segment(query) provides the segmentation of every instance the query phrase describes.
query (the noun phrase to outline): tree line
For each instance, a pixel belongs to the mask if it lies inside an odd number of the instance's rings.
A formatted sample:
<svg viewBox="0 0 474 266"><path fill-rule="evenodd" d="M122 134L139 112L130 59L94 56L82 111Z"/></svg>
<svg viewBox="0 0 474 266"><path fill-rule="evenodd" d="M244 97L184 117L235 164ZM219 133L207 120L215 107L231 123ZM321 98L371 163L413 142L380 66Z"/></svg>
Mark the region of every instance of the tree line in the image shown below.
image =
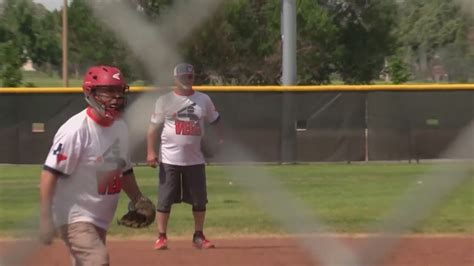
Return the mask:
<svg viewBox="0 0 474 266"><path fill-rule="evenodd" d="M409 81L429 81L468 82L474 70L474 37L473 14L465 13L456 0L297 0L297 84L328 84L338 81L348 84L369 84L386 76L391 83L403 83ZM221 84L250 85L280 84L281 72L281 52L282 48L280 28L281 0L230 0L224 2L213 16L180 45L179 49L184 58L197 66L197 84ZM4 0L0 5L0 78L3 86L23 86L21 67L29 58L38 70L50 74L61 73L61 56L62 10L49 11L31 0ZM140 63L115 36L96 19L84 0L73 0L68 8L69 74L79 78L88 66L95 64L108 64L120 67L131 80L150 80ZM127 2L135 10L152 21L157 21L173 5L174 0L119 0Z"/></svg>

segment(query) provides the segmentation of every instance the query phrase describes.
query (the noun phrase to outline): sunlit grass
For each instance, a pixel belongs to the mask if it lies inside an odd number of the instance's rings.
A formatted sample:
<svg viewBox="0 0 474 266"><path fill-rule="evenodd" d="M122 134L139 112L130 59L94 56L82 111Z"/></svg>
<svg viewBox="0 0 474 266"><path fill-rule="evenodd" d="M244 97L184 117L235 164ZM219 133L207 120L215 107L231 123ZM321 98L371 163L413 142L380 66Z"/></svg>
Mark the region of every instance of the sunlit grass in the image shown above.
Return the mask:
<svg viewBox="0 0 474 266"><path fill-rule="evenodd" d="M399 198L409 187L419 185L416 178L429 172L433 166L429 164L414 164L335 164L280 166L261 166L263 171L277 180L296 197L302 200L309 209L320 217L334 232L353 233L361 233L367 230L367 225L373 223L394 206ZM207 166L209 200L206 224L206 231L213 235L279 234L286 233L253 199L248 193L234 183L226 176L227 166ZM41 165L0 165L0 235L16 236L33 231L37 227L38 203L38 184ZM474 233L474 173L471 172L464 184L439 206L424 223L412 228L412 232L421 233ZM179 204L173 206L169 227L169 234L176 236L189 236L193 230L193 221L190 205ZM155 202L157 195L157 170L146 167L136 167L135 172L142 191ZM151 236L156 233L155 225L147 229L133 230L118 226L114 221L109 231L112 236L133 236L142 237ZM128 199L122 192L116 219L125 213Z"/></svg>

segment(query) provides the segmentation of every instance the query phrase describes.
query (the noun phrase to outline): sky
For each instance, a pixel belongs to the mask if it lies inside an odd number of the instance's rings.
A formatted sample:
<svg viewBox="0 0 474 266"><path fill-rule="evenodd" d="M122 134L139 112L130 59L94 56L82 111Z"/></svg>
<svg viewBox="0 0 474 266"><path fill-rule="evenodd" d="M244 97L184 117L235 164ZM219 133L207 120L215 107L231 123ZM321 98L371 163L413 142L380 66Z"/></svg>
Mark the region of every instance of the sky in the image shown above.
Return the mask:
<svg viewBox="0 0 474 266"><path fill-rule="evenodd" d="M59 9L62 7L64 1L62 0L33 0L34 2L43 4L48 10ZM71 1L69 0L68 0L69 2Z"/></svg>

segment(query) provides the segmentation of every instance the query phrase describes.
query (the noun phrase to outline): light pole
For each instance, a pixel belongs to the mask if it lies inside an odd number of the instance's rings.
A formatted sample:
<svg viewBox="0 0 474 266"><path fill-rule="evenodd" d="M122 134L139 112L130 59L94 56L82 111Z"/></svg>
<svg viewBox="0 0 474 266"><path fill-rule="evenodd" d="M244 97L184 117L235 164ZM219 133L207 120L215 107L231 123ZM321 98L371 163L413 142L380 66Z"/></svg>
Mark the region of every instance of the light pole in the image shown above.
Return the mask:
<svg viewBox="0 0 474 266"><path fill-rule="evenodd" d="M282 49L282 85L284 86L295 85L297 81L296 76L297 71L296 66L296 37L297 33L296 12L296 0L281 0L281 27ZM281 157L280 159L282 163L294 163L296 159L296 136L294 103L294 97L293 92L287 91L282 92L282 103L281 138Z"/></svg>
<svg viewBox="0 0 474 266"><path fill-rule="evenodd" d="M292 85L296 85L296 75L297 71L296 66L296 37L297 33L296 10L296 0L282 0L281 32L283 45L282 48L282 84L285 86Z"/></svg>
<svg viewBox="0 0 474 266"><path fill-rule="evenodd" d="M62 26L62 66L63 84L64 88L69 86L68 77L68 24L67 11L68 7L67 2L69 0L64 0L63 5Z"/></svg>

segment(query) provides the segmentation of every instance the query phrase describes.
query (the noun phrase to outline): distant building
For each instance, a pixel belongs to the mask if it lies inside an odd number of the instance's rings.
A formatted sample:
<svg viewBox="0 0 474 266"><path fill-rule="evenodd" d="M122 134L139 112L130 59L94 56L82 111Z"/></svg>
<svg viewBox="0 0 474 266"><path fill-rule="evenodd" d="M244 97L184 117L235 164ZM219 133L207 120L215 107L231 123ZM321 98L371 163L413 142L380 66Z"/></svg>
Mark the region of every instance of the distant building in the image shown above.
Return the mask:
<svg viewBox="0 0 474 266"><path fill-rule="evenodd" d="M447 81L448 77L448 75L443 65L442 65L440 57L437 55L435 55L431 65L431 73L432 77L435 82Z"/></svg>
<svg viewBox="0 0 474 266"><path fill-rule="evenodd" d="M36 71L36 70L33 65L33 63L31 59L28 59L26 63L22 66L22 70L25 71Z"/></svg>

